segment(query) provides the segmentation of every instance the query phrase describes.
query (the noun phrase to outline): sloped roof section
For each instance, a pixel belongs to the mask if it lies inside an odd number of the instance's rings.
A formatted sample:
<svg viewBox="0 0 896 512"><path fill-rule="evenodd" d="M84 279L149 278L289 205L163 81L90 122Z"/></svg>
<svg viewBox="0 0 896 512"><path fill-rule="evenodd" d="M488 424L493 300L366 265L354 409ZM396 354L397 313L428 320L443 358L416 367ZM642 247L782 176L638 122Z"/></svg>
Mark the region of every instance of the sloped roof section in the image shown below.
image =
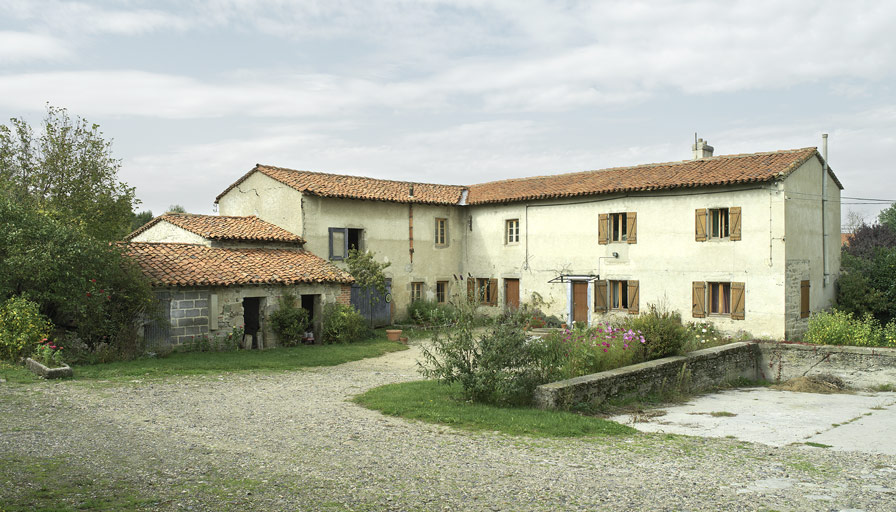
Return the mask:
<svg viewBox="0 0 896 512"><path fill-rule="evenodd" d="M785 177L812 157L821 158L814 147L800 149L761 153L712 157L696 160L642 165L638 166L537 177L503 180L470 186L467 202L470 205L627 192L662 190L668 189L766 182ZM831 171L831 175L842 190L842 186Z"/></svg>
<svg viewBox="0 0 896 512"><path fill-rule="evenodd" d="M465 187L459 186L386 180L355 176L303 171L257 164L253 169L230 186L216 198L216 202L255 172L260 172L278 181L303 193L326 197L358 199L408 203L451 205L457 204Z"/></svg>
<svg viewBox="0 0 896 512"><path fill-rule="evenodd" d="M221 216L190 214L167 213L155 218L126 237L126 240L131 240L160 222L165 221L210 240L275 242L284 243L301 244L305 242L303 238L255 216Z"/></svg>
<svg viewBox="0 0 896 512"><path fill-rule="evenodd" d="M349 274L323 259L307 251L298 249L267 249L259 248L243 249L213 248L196 244L131 242L125 244L126 254L136 262L153 286L228 286L257 284L350 283L354 280Z"/></svg>

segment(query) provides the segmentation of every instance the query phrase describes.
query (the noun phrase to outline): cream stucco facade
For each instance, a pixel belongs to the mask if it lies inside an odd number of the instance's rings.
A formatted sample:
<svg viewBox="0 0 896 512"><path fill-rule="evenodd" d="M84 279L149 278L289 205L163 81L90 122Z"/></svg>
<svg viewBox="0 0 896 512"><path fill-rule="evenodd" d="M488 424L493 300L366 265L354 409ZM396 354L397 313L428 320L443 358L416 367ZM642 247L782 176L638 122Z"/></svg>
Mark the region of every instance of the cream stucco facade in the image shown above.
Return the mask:
<svg viewBox="0 0 896 512"><path fill-rule="evenodd" d="M423 298L434 300L437 282L447 282L451 293L465 293L466 279L498 279L496 307L484 308L497 313L506 302L505 282L517 279L520 301L527 302L535 292L547 302L547 312L571 322L574 318L574 283L586 291L587 321L594 323L613 316L628 314L624 309L600 311L595 300L598 283L617 282L635 283L640 312L653 303L680 312L684 321L712 321L720 330L779 338L799 335L805 327L803 282L808 280L808 307L812 312L831 306L835 295L834 282L839 271L840 187L831 173L825 176L828 181L824 223L821 218L822 162L815 156L778 179L730 185L698 187L487 204L436 205L327 197L302 193L257 171L218 198L221 215L254 215L306 238L306 249L331 260L330 228L361 229L360 248L375 252L377 259L391 264L386 272L392 281L394 313L400 319L411 298L412 283L422 283ZM707 304L704 315L695 316L695 283L703 283L707 301L711 301L710 286L743 286L742 320L730 310L715 314ZM695 212L716 210L732 217L739 208L739 239L725 235L698 242L695 232ZM617 213L636 213L636 241L599 243L599 219ZM435 244L436 219L446 219L447 243ZM518 239L507 240L508 222L519 230Z"/></svg>

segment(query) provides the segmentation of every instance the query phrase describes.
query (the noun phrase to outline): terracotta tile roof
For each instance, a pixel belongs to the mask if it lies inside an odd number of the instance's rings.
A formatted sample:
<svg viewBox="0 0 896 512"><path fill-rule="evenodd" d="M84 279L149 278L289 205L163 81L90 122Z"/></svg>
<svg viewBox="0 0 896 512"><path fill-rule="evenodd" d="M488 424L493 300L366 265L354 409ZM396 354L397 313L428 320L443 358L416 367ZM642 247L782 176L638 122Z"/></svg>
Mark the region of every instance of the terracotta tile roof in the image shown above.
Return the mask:
<svg viewBox="0 0 896 512"><path fill-rule="evenodd" d="M125 244L126 253L135 261L154 286L224 286L256 284L339 283L349 283L354 280L349 274L323 259L307 251L298 249L242 249L214 248L194 244L131 242Z"/></svg>
<svg viewBox="0 0 896 512"><path fill-rule="evenodd" d="M785 176L814 156L819 156L815 147L801 149L740 155L730 155L683 161L547 176L498 181L470 186L467 204L495 203L624 192L662 190L674 188L740 184L771 181L780 176Z"/></svg>
<svg viewBox="0 0 896 512"><path fill-rule="evenodd" d="M132 239L160 222L165 221L208 239L213 240L244 241L258 241L303 244L305 242L303 238L255 216L221 216L190 214L166 213L152 220L126 237L126 241Z"/></svg>
<svg viewBox="0 0 896 512"><path fill-rule="evenodd" d="M319 196L410 203L453 205L458 203L465 188L461 186L387 180L355 176L332 174L297 170L257 164L255 168L231 185L216 198L216 202L256 171L264 174L301 192ZM409 194L413 187L413 197Z"/></svg>

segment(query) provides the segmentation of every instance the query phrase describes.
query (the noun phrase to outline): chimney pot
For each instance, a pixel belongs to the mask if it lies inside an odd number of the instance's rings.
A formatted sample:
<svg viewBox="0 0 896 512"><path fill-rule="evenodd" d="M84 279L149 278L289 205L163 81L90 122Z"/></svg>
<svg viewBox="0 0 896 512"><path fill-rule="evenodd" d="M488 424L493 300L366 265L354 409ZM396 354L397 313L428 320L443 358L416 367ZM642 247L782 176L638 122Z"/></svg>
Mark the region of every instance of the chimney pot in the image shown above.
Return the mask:
<svg viewBox="0 0 896 512"><path fill-rule="evenodd" d="M698 138L695 144L692 144L693 159L696 160L704 158L712 157L713 155L714 148L701 138Z"/></svg>

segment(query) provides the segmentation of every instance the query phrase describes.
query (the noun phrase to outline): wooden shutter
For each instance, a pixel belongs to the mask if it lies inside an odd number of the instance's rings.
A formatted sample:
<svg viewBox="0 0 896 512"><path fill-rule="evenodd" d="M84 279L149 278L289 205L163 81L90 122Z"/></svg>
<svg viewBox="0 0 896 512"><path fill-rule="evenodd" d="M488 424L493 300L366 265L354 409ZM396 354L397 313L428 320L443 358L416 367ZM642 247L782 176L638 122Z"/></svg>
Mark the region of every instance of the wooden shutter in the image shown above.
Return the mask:
<svg viewBox="0 0 896 512"><path fill-rule="evenodd" d="M693 303L692 310L692 316L695 318L702 318L706 316L705 299L705 289L706 285L705 282L693 282L692 289L692 299Z"/></svg>
<svg viewBox="0 0 896 512"><path fill-rule="evenodd" d="M741 240L741 207L729 207L729 239L733 241L737 241Z"/></svg>
<svg viewBox="0 0 896 512"><path fill-rule="evenodd" d="M631 244L635 244L637 241L637 231L636 212L627 212L626 219L627 217L627 243Z"/></svg>
<svg viewBox="0 0 896 512"><path fill-rule="evenodd" d="M810 280L802 280L801 283L801 292L800 297L801 301L801 309L800 318L805 318L809 317L810 313Z"/></svg>
<svg viewBox="0 0 896 512"><path fill-rule="evenodd" d="M476 297L475 296L475 279L471 277L468 277L467 282L467 293L468 301L474 301Z"/></svg>
<svg viewBox="0 0 896 512"><path fill-rule="evenodd" d="M493 306L497 305L498 288L497 287L498 283L498 279L488 279L488 304Z"/></svg>
<svg viewBox="0 0 896 512"><path fill-rule="evenodd" d="M639 313L639 281L627 280L628 290L628 313L635 315Z"/></svg>
<svg viewBox="0 0 896 512"><path fill-rule="evenodd" d="M731 312L731 318L737 320L745 320L745 288L744 283L737 283L733 282L731 285L731 303L732 307Z"/></svg>
<svg viewBox="0 0 896 512"><path fill-rule="evenodd" d="M699 242L707 241L706 230L707 209L697 209L695 213L695 240Z"/></svg>
<svg viewBox="0 0 896 512"><path fill-rule="evenodd" d="M606 279L601 281L595 281L594 284L595 289L594 293L595 297L594 310L596 311L605 312L608 310L607 305L607 283Z"/></svg>
<svg viewBox="0 0 896 512"><path fill-rule="evenodd" d="M604 245L608 244L608 214L599 214L599 244Z"/></svg>

